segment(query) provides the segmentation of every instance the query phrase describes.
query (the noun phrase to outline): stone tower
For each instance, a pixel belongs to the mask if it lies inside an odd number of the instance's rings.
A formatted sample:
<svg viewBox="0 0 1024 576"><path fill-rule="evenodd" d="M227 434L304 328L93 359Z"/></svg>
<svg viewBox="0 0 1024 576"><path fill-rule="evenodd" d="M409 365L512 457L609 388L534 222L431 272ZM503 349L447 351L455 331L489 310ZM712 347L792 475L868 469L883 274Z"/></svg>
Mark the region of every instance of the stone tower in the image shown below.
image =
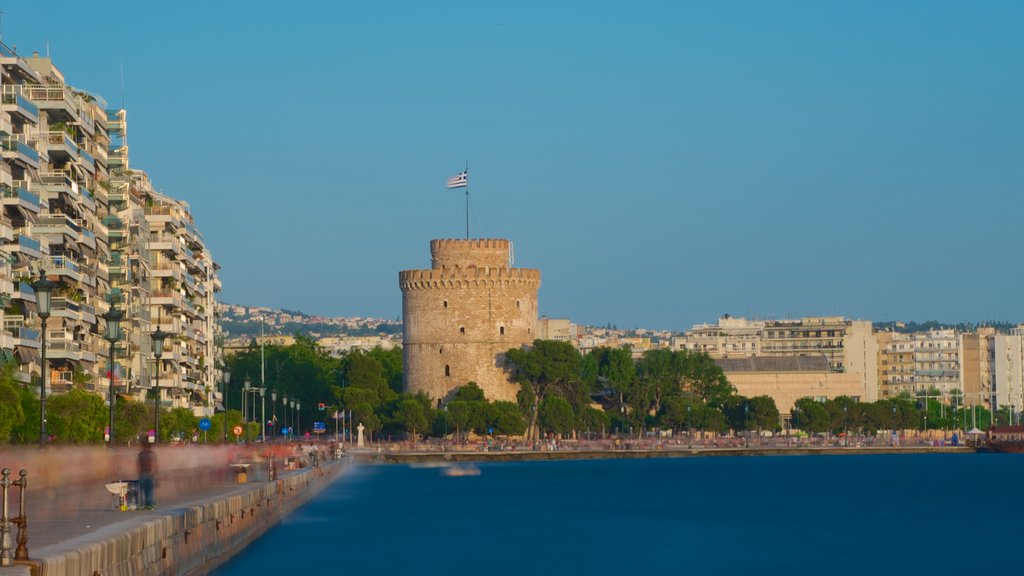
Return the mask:
<svg viewBox="0 0 1024 576"><path fill-rule="evenodd" d="M424 392L435 400L446 402L453 390L471 381L476 382L483 390L487 399L515 401L519 387L510 381L500 363L501 355L509 349L533 342L538 314L537 296L540 283L540 270L510 267L510 241L503 239L440 239L431 241L432 269L408 270L399 272L400 287L403 293L403 350L405 390L413 393Z"/></svg>

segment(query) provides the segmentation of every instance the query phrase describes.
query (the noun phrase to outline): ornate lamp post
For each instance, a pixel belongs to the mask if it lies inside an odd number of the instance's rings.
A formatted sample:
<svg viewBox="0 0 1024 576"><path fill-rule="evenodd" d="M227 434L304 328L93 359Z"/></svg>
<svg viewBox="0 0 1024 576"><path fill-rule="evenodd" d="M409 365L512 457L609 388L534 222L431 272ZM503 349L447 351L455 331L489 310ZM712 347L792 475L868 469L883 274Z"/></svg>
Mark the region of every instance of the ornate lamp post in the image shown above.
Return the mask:
<svg viewBox="0 0 1024 576"><path fill-rule="evenodd" d="M296 424L297 432L301 433L301 427L300 410L301 406L299 401L295 401L296 415Z"/></svg>
<svg viewBox="0 0 1024 576"><path fill-rule="evenodd" d="M48 375L46 352L47 320L51 311L51 299L52 291L56 284L46 278L44 270L40 270L39 279L31 284L36 294L38 313L41 320L41 369L40 402L41 413L40 424L40 446L45 446L48 439L46 428L46 394Z"/></svg>
<svg viewBox="0 0 1024 576"><path fill-rule="evenodd" d="M155 383L154 412L154 435L153 444L158 443L159 439L159 424L160 402L161 398L159 385L161 368L161 359L163 354L164 342L168 334L161 329L158 324L157 330L151 335L153 345L153 352L156 359L156 365L155 369L156 373Z"/></svg>
<svg viewBox="0 0 1024 576"><path fill-rule="evenodd" d="M292 424L291 428L292 436L294 436L297 428L296 424L296 420L294 416L294 412L292 414ZM289 401L290 410L294 411L296 401L293 399Z"/></svg>
<svg viewBox="0 0 1024 576"><path fill-rule="evenodd" d="M123 313L111 302L109 311L101 316L106 322L105 337L110 344L109 351L109 385L108 389L109 405L109 438L108 447L113 447L115 440L115 436L114 431L116 398L114 390L115 383L114 366L115 344L120 336L120 323L123 317Z"/></svg>
<svg viewBox="0 0 1024 576"><path fill-rule="evenodd" d="M223 420L223 441L227 443L227 429L228 425L227 414L227 390L231 375L230 371L223 371L222 376L222 398Z"/></svg>

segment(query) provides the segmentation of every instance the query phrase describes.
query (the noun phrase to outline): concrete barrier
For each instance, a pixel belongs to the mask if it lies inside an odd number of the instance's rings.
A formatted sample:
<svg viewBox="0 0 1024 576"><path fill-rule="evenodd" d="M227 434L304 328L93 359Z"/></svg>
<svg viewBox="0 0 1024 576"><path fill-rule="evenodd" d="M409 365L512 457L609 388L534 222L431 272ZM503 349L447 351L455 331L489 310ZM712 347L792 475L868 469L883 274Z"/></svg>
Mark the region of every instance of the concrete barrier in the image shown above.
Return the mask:
<svg viewBox="0 0 1024 576"><path fill-rule="evenodd" d="M274 482L240 485L235 492L186 507L169 510L162 516L142 523L137 519L115 523L95 533L35 551L30 566L33 576L144 576L204 574L231 557L318 493L339 475L344 463L332 462L320 468L300 470L280 477Z"/></svg>

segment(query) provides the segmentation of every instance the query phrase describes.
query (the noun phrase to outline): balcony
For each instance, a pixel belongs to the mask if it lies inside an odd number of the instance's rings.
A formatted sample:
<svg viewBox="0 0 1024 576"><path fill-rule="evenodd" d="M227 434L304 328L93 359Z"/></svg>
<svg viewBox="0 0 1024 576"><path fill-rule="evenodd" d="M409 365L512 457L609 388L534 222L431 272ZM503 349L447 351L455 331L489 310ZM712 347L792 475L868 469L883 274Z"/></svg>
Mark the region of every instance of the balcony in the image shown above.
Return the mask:
<svg viewBox="0 0 1024 576"><path fill-rule="evenodd" d="M149 247L150 251L166 251L176 255L180 254L182 250L181 242L178 237L170 234L154 234L150 236Z"/></svg>
<svg viewBox="0 0 1024 576"><path fill-rule="evenodd" d="M19 163L26 167L30 167L34 169L38 169L40 164L40 157L38 152L31 146L19 139L13 136L4 137L0 144L2 147L2 157Z"/></svg>
<svg viewBox="0 0 1024 576"><path fill-rule="evenodd" d="M17 114L30 124L35 125L39 122L39 108L34 104L20 92L19 87L11 85L3 86L2 103L0 106L0 111Z"/></svg>
<svg viewBox="0 0 1024 576"><path fill-rule="evenodd" d="M81 167L91 174L94 174L96 169L96 163L94 157L83 149L80 146L77 150L78 162Z"/></svg>
<svg viewBox="0 0 1024 576"><path fill-rule="evenodd" d="M16 242L6 246L8 253L20 252L32 259L37 260L42 257L41 249L41 245L39 241L23 234L17 233Z"/></svg>
<svg viewBox="0 0 1024 576"><path fill-rule="evenodd" d="M82 114L79 98L72 89L62 84L50 84L48 85L21 85L22 93L37 105L39 109L54 112L63 112L69 120L78 122Z"/></svg>
<svg viewBox="0 0 1024 576"><path fill-rule="evenodd" d="M57 159L62 161L72 159L77 152L78 147L69 135L62 131L49 131L41 134L41 139L45 144L47 152L52 159Z"/></svg>
<svg viewBox="0 0 1024 576"><path fill-rule="evenodd" d="M80 265L69 258L65 256L50 256L47 265L47 270L48 274L70 278L76 281L81 281L83 278L83 272Z"/></svg>
<svg viewBox="0 0 1024 576"><path fill-rule="evenodd" d="M85 228L81 228L81 238L80 240L82 244L90 248L96 248L96 236L94 232Z"/></svg>
<svg viewBox="0 0 1024 576"><path fill-rule="evenodd" d="M82 348L79 342L69 339L49 339L47 343L47 356L51 359L62 359L66 360L79 361L83 360Z"/></svg>
<svg viewBox="0 0 1024 576"><path fill-rule="evenodd" d="M183 308L183 299L180 293L176 291L158 291L151 294L150 301L150 305L156 305L171 306L179 308Z"/></svg>
<svg viewBox="0 0 1024 576"><path fill-rule="evenodd" d="M0 188L0 199L4 206L17 206L29 212L38 213L40 209L40 199L38 195L28 191L20 181L16 181L16 186L12 188Z"/></svg>
<svg viewBox="0 0 1024 576"><path fill-rule="evenodd" d="M81 236L81 228L75 221L66 215L61 213L43 213L32 226L32 231L33 235L38 237L42 235L61 235L65 237L60 243L69 242L77 242ZM54 244L58 243L51 238L49 243Z"/></svg>
<svg viewBox="0 0 1024 576"><path fill-rule="evenodd" d="M55 317L65 318L73 320L82 320L81 304L64 297L58 297L54 296L51 301L51 314Z"/></svg>

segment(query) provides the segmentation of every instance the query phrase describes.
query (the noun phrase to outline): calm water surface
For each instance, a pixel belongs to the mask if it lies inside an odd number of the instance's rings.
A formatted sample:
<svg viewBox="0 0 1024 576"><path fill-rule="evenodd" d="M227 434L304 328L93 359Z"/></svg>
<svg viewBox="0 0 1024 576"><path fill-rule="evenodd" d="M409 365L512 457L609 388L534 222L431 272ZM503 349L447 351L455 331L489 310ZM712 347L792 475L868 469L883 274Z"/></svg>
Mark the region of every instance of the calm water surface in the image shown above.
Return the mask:
<svg viewBox="0 0 1024 576"><path fill-rule="evenodd" d="M438 469L401 466L366 466L355 469L215 572L219 575L325 573L349 575L660 574L1021 574L1024 457L1016 455L938 454L930 455L722 457L669 459L480 464L480 477L442 477Z"/></svg>

